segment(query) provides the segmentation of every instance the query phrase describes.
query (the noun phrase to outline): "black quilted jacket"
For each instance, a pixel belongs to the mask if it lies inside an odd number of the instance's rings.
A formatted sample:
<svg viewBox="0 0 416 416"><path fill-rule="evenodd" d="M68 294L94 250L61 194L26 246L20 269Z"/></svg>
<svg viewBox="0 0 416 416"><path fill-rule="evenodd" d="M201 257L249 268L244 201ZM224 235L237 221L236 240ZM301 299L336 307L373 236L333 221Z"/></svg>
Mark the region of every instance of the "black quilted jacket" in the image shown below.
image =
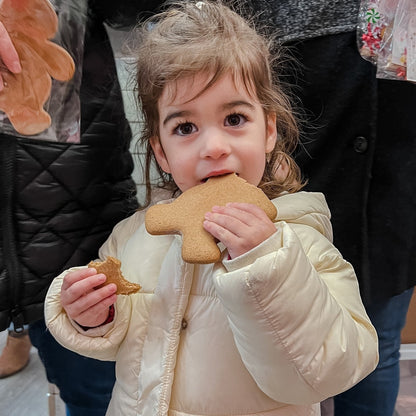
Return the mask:
<svg viewBox="0 0 416 416"><path fill-rule="evenodd" d="M74 56L77 68L81 68L82 79L79 86L81 121L81 143L72 143L20 137L0 131L0 330L7 328L11 320L18 327L42 318L44 299L51 280L61 272L71 266L84 264L97 257L97 251L117 222L133 212L137 208L136 189L131 177L133 162L129 150L131 131L125 116L111 48L103 23L110 15L112 24L133 24L140 5L145 9L145 2L100 0L96 3L90 0L85 22L85 32L82 44L83 52L79 57ZM86 7L82 0L73 0L70 10ZM123 15L131 21L121 20ZM60 1L56 0L55 5L59 7Z"/></svg>

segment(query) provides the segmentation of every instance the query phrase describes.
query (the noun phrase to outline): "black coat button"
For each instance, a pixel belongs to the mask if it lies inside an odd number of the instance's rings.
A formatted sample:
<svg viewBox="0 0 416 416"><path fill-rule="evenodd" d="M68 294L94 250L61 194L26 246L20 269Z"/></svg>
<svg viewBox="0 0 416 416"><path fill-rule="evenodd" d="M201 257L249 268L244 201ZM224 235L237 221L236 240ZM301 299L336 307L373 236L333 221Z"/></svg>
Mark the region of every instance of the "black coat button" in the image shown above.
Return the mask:
<svg viewBox="0 0 416 416"><path fill-rule="evenodd" d="M184 319L182 319L181 328L183 330L187 328L188 324L186 320Z"/></svg>
<svg viewBox="0 0 416 416"><path fill-rule="evenodd" d="M356 137L353 144L354 150L358 153L365 153L368 147L368 141L365 137L361 136L357 136L359 137Z"/></svg>

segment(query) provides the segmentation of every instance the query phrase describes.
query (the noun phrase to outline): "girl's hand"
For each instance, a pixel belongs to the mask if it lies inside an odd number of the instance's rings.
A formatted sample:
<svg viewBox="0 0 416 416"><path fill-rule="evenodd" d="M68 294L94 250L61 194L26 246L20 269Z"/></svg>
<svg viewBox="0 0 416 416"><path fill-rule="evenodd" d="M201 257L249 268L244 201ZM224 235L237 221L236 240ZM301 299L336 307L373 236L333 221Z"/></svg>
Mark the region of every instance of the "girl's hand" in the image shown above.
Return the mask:
<svg viewBox="0 0 416 416"><path fill-rule="evenodd" d="M229 254L232 259L245 253L257 246L276 232L276 227L263 210L256 205L244 203L230 203L225 206L214 206L211 211L206 213L203 225L205 230L220 241L227 247Z"/></svg>
<svg viewBox="0 0 416 416"><path fill-rule="evenodd" d="M21 68L20 64L19 57L13 44L7 31L2 22L0 22L0 62L0 66L5 65L7 69L14 73L18 73L21 72ZM0 91L2 91L4 87L3 79L0 72Z"/></svg>
<svg viewBox="0 0 416 416"><path fill-rule="evenodd" d="M98 274L94 268L85 268L68 273L64 278L61 290L61 303L68 316L80 325L84 327L95 327L104 323L108 317L109 311L109 307L115 303L117 296L115 293L117 289L116 284L109 284L97 289L95 288L104 283L106 279L105 274Z"/></svg>

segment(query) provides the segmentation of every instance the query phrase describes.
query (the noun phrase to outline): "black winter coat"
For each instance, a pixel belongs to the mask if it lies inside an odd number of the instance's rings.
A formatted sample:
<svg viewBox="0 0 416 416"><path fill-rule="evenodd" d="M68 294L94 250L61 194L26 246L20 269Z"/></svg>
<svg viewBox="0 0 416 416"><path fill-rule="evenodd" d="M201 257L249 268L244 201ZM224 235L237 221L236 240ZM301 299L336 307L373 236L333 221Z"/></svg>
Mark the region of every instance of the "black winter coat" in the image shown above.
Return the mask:
<svg viewBox="0 0 416 416"><path fill-rule="evenodd" d="M83 28L82 52L78 57L79 48L75 48L71 53L82 78L78 87L81 116L81 143L72 143L42 140L42 136L33 138L0 132L0 330L4 330L13 321L16 328L42 318L44 299L50 283L55 276L68 267L85 264L90 260L96 258L98 249L108 236L115 224L135 211L138 206L136 198L136 187L131 177L133 162L129 149L131 130L126 119L112 51L103 22L106 20L115 25L134 24L139 9L144 10L146 2L97 0L88 2L89 7ZM83 0L67 0L68 10L87 10ZM63 34L63 44L71 38L71 31ZM79 19L69 15L74 20L66 28L72 30L74 22L79 23ZM59 14L60 7L65 1L55 0Z"/></svg>
<svg viewBox="0 0 416 416"><path fill-rule="evenodd" d="M409 82L377 79L375 67L360 56L357 46L356 31L361 0L333 0L330 6L328 0L248 0L251 10L260 14L259 21L273 28L278 38L297 59L297 72L293 75L293 66L288 71L289 75L283 80L295 85L293 92L298 98L299 110L306 120L303 130L302 144L295 157L308 181L307 190L324 192L331 210L335 244L346 259L352 263L356 271L363 300L367 304L396 295L416 284L416 151L416 85Z"/></svg>
<svg viewBox="0 0 416 416"><path fill-rule="evenodd" d="M303 66L295 81L297 85L295 91L305 109L310 125L304 132L303 145L299 150L297 160L309 182L306 189L324 192L331 210L335 244L345 258L353 264L359 280L363 300L368 303L396 295L416 284L416 180L416 85L409 82L376 79L376 67L360 57L357 47L356 31L329 36L324 36L291 44L292 50Z"/></svg>

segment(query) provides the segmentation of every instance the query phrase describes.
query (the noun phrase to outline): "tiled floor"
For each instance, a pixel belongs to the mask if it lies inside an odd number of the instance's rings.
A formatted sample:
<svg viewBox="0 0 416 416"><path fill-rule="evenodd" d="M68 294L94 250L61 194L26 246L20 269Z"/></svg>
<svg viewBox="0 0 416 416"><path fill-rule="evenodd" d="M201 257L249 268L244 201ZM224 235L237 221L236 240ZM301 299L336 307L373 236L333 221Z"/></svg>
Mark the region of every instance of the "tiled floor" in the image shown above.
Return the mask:
<svg viewBox="0 0 416 416"><path fill-rule="evenodd" d="M46 377L44 368L40 360L36 349L32 347L30 355L30 361L26 368L19 373L4 379L0 379L0 416L65 416L64 406L58 395L54 395L48 396L49 386ZM0 332L0 351L2 351L7 339L7 331ZM49 411L49 401L51 405L51 411L55 405L55 413Z"/></svg>
<svg viewBox="0 0 416 416"><path fill-rule="evenodd" d="M63 403L58 396L52 396L48 398L48 385L43 367L39 359L36 349L32 347L31 354L31 358L29 364L24 370L17 374L8 378L0 380L0 416L64 416L65 414ZM397 403L395 416L416 416L416 360L403 360L401 363L401 383L399 397ZM0 351L2 350L6 340L6 332L0 332ZM48 403L55 405L55 413L49 413L49 408Z"/></svg>

